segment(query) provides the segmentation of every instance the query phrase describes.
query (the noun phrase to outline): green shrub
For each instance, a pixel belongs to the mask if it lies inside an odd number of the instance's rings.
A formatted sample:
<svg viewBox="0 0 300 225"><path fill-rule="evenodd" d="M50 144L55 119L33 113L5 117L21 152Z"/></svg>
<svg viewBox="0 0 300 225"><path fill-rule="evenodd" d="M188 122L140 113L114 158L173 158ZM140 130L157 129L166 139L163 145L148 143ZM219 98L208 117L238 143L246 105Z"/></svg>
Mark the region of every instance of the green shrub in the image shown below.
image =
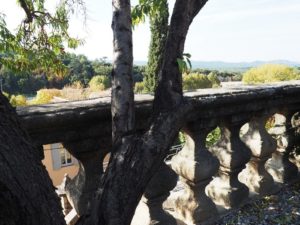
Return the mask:
<svg viewBox="0 0 300 225"><path fill-rule="evenodd" d="M26 106L27 104L26 97L22 95L16 95L18 96L12 95L10 99L10 104L15 107L18 106Z"/></svg>
<svg viewBox="0 0 300 225"><path fill-rule="evenodd" d="M183 77L183 89L186 90L190 90L204 88L212 88L213 84L212 83L208 78L208 76L202 74L192 73L190 74L184 74Z"/></svg>
<svg viewBox="0 0 300 225"><path fill-rule="evenodd" d="M111 84L110 80L108 76L98 75L96 76L95 76L90 80L89 85L90 89L93 91L102 91L109 88L111 85Z"/></svg>
<svg viewBox="0 0 300 225"><path fill-rule="evenodd" d="M233 76L232 77L232 81L242 81L243 75L242 73L238 73Z"/></svg>
<svg viewBox="0 0 300 225"><path fill-rule="evenodd" d="M145 83L143 82L136 82L134 88L134 93L145 93L146 92Z"/></svg>
<svg viewBox="0 0 300 225"><path fill-rule="evenodd" d="M206 147L210 147L214 145L219 140L221 136L221 131L219 127L216 128L207 135L206 140Z"/></svg>
<svg viewBox="0 0 300 225"><path fill-rule="evenodd" d="M264 83L291 80L300 79L300 75L299 74L294 68L288 66L282 65L270 64L266 64L255 68L253 68L244 73L242 81L247 84Z"/></svg>
<svg viewBox="0 0 300 225"><path fill-rule="evenodd" d="M42 89L38 91L37 92L36 98L31 101L30 100L30 104L45 104L50 103L54 96L59 97L61 96L61 91L57 89Z"/></svg>
<svg viewBox="0 0 300 225"><path fill-rule="evenodd" d="M211 82L212 83L212 87L220 87L221 85L221 83L219 79L218 78L217 73L213 72L212 72L208 74L207 77Z"/></svg>

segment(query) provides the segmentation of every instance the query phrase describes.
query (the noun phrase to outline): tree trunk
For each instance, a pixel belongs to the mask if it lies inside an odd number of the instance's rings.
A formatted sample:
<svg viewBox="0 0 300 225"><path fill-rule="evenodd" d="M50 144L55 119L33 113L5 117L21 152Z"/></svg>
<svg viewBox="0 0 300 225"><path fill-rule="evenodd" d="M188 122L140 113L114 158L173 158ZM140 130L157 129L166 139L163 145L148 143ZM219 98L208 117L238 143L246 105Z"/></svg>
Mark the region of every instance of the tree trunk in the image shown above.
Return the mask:
<svg viewBox="0 0 300 225"><path fill-rule="evenodd" d="M111 102L112 122L112 135L113 145L118 143L124 134L132 132L134 128L134 95L133 90L132 67L133 63L132 42L132 34L131 11L130 0L112 0L113 10L113 18L112 23L113 35L114 41L113 39L114 60L112 74L112 98Z"/></svg>
<svg viewBox="0 0 300 225"><path fill-rule="evenodd" d="M176 1L165 51L162 69L160 73L158 89L155 96L154 107L154 114L151 125L148 131L141 135L134 134L134 107L132 77L132 50L130 0L113 0L114 13L113 18L115 64L113 70L112 105L113 153L108 167L102 181L89 214L81 218L78 224L103 225L129 225L133 216L136 207L148 183L159 167L167 154L170 146L184 122L184 118L193 107L185 102L182 96L181 76L176 60L181 57L188 28L194 17L205 4L207 0L180 0ZM62 225L64 221L61 208L53 187L36 148L31 144L28 136L19 123L15 112L9 105L4 96L0 93L0 212L0 225Z"/></svg>
<svg viewBox="0 0 300 225"><path fill-rule="evenodd" d="M177 0L175 6L169 35L166 47L164 64L160 75L159 86L155 98L155 113L149 130L142 135L123 133L118 142L114 142L114 150L108 167L102 179L101 184L90 212L86 216L81 218L78 224L93 225L130 225L133 216L137 205L145 190L149 181L161 165L168 152L169 148L178 134L179 130L183 125L185 116L193 109L192 105L187 104L182 97L181 77L176 60L176 59L182 55L185 38L190 24L197 13L204 5L207 1L188 0ZM127 38L123 39L118 39L125 45L131 45ZM122 82L128 83L128 81L120 80L118 84L122 86ZM120 4L120 0L113 0L114 4ZM117 22L116 17L116 12L112 21ZM130 12L127 11L127 17L123 15L126 19ZM125 102L129 98L125 95ZM129 124L128 120L123 124ZM119 108L114 110L124 110ZM113 25L113 29L117 28ZM163 87L167 87L164 91ZM125 23L123 19L122 24Z"/></svg>
<svg viewBox="0 0 300 225"><path fill-rule="evenodd" d="M154 116L160 112L165 112L172 111L174 107L178 107L182 101L182 75L180 71L177 63L177 59L182 57L184 49L184 46L189 27L195 17L208 0L177 0L174 7L167 39L165 48L163 65L161 70L159 74L159 83L155 93L154 106Z"/></svg>
<svg viewBox="0 0 300 225"><path fill-rule="evenodd" d="M65 224L64 219L58 197L55 193L53 185L45 168L42 164L40 154L37 148L32 145L29 137L20 124L15 111L9 104L7 99L0 93L0 225L61 225Z"/></svg>

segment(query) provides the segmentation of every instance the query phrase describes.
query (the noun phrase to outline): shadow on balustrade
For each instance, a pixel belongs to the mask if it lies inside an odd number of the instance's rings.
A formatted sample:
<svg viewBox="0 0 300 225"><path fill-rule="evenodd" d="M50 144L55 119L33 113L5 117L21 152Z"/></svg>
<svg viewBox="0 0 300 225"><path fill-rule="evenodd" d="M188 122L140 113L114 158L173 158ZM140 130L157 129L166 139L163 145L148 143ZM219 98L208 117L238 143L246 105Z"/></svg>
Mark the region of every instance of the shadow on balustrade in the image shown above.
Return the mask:
<svg viewBox="0 0 300 225"><path fill-rule="evenodd" d="M276 182L281 183L289 183L295 181L298 176L298 169L296 165L290 161L290 157L296 153L297 145L299 146L299 140L297 144L297 131L298 129L296 123L298 113L292 112L284 108L281 112L277 113L272 116L272 120L268 130L271 136L275 139L277 144L277 150L273 153L272 158L267 161L266 166L267 171L271 174Z"/></svg>

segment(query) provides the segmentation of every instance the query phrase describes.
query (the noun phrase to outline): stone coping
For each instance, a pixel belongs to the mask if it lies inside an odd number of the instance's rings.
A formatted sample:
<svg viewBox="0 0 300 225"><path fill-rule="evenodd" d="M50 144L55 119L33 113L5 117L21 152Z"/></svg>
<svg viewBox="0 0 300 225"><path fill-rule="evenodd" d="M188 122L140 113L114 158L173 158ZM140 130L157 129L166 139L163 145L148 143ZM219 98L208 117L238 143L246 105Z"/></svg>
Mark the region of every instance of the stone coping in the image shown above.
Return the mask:
<svg viewBox="0 0 300 225"><path fill-rule="evenodd" d="M220 98L224 99L234 97L248 97L248 99L257 98L263 98L278 94L288 94L291 92L300 93L300 80L294 81L278 82L269 84L253 85L245 85L240 82L229 82L225 83L224 87L219 88L199 89L192 91L188 91L184 92L184 96L190 99L201 101L204 103L213 103ZM99 97L101 98L96 98L84 100L70 101L54 103L39 105L28 106L24 107L17 107L17 112L19 116L23 116L37 114L41 114L61 111L65 111L82 108L106 107L110 107L110 97ZM135 101L137 105L141 105L145 103L152 103L153 99L153 95L147 94L136 94L135 97Z"/></svg>
<svg viewBox="0 0 300 225"><path fill-rule="evenodd" d="M194 106L194 110L186 117L186 122L201 121L199 127L215 126L225 119L231 123L241 123L247 120L256 113L266 112L270 114L277 112L286 108L299 110L300 106L300 81L291 81L287 82L281 82L256 86L247 85L243 85L239 82L226 83L223 88L205 89L198 90L191 92L185 92L184 95ZM44 144L90 138L106 138L111 137L111 120L110 97L104 97L85 100L64 102L16 108L21 120L34 140L38 140L38 144ZM137 129L143 129L147 127L151 112L152 106L153 96L149 95L136 95L136 119Z"/></svg>

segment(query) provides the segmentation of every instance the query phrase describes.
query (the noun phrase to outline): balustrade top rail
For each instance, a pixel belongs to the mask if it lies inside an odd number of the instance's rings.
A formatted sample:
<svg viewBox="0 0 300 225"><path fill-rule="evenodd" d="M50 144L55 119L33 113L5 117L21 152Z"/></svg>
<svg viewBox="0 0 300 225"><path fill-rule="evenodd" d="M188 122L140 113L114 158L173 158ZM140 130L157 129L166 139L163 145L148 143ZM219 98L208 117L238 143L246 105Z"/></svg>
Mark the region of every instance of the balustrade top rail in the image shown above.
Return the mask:
<svg viewBox="0 0 300 225"><path fill-rule="evenodd" d="M187 122L191 122L197 120L203 120L203 126L207 126L210 121L214 121L225 117L232 122L246 120L254 114L264 111L281 110L285 108L299 108L300 104L300 81L290 81L257 86L235 85L229 85L225 87L213 89L203 89L191 92L185 92L185 97L194 104L195 110L186 118ZM86 100L64 102L24 107L17 108L17 112L33 139L38 145L43 144L76 140L81 139L101 137L110 137L111 131L110 97L105 97ZM147 118L149 118L151 111L153 96L149 95L136 95L136 117L138 129L144 129L147 125Z"/></svg>

